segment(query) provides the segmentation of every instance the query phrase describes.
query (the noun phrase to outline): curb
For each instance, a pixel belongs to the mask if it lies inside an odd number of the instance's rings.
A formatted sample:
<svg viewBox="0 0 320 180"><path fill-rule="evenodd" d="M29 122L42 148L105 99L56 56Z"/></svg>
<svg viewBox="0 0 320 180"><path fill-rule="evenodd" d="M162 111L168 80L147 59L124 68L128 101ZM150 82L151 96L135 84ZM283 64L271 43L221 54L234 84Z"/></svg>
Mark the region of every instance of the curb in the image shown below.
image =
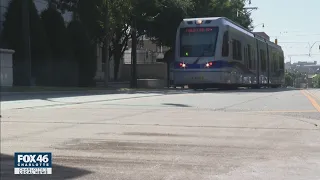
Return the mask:
<svg viewBox="0 0 320 180"><path fill-rule="evenodd" d="M1 96L19 95L34 94L50 94L69 93L105 93L109 94L124 93L128 93L137 92L142 91L140 92L151 91L163 91L167 92L175 89L147 89L143 88L139 89L140 88L134 89L124 88L120 88L118 89L114 89L96 90L66 90L48 91L29 91L11 92L1 92Z"/></svg>
<svg viewBox="0 0 320 180"><path fill-rule="evenodd" d="M111 90L79 90L73 91L75 90L69 90L71 91L67 90L63 91L64 90L50 91L33 91L27 92L29 91L13 92L1 92L1 95L18 95L22 94L20 95L27 94L51 94L58 93L56 94L63 93L81 93L90 92L88 93L93 92L93 93L96 92L107 92L111 93L116 92L120 92L118 91L120 90L115 90L109 89ZM119 91L121 92L123 92L123 91Z"/></svg>

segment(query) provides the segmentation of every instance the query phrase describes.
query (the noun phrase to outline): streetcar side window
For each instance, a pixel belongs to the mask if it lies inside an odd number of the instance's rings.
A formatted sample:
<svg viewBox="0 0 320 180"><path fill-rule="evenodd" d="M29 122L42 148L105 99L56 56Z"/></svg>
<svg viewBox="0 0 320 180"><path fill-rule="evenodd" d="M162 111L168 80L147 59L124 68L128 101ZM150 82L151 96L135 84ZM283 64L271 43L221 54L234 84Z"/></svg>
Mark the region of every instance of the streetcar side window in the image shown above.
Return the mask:
<svg viewBox="0 0 320 180"><path fill-rule="evenodd" d="M233 47L233 59L236 60L242 60L242 53L241 42L238 40L233 39L232 41Z"/></svg>
<svg viewBox="0 0 320 180"><path fill-rule="evenodd" d="M242 60L242 50L241 52L242 46L240 41L237 41L238 57L238 60Z"/></svg>
<svg viewBox="0 0 320 180"><path fill-rule="evenodd" d="M256 57L257 59L256 54L256 50L253 46L252 51L252 70L256 70Z"/></svg>
<svg viewBox="0 0 320 180"><path fill-rule="evenodd" d="M222 55L224 57L228 57L229 55L229 34L227 30L224 34L223 39Z"/></svg>
<svg viewBox="0 0 320 180"><path fill-rule="evenodd" d="M236 59L237 53L236 39L235 41L233 38L232 43L232 49L233 55L233 59Z"/></svg>
<svg viewBox="0 0 320 180"><path fill-rule="evenodd" d="M249 69L252 69L252 56L251 51L252 53L251 48L251 47L252 46L248 45L248 50L247 48L248 55Z"/></svg>
<svg viewBox="0 0 320 180"><path fill-rule="evenodd" d="M271 49L270 54L271 52L270 61L270 72L274 72L275 71L274 68L274 54Z"/></svg>
<svg viewBox="0 0 320 180"><path fill-rule="evenodd" d="M279 59L276 53L275 54L275 66L274 64L275 68L275 72L277 72L279 69L279 65L278 67L279 62L278 64Z"/></svg>
<svg viewBox="0 0 320 180"><path fill-rule="evenodd" d="M279 69L282 70L284 69L284 57L281 55L279 58Z"/></svg>
<svg viewBox="0 0 320 180"><path fill-rule="evenodd" d="M273 53L273 72L277 72L278 68L277 67L277 57L275 53Z"/></svg>
<svg viewBox="0 0 320 180"><path fill-rule="evenodd" d="M272 58L272 54L273 48L268 47L270 48L268 52L267 63L267 67L268 71L272 72L272 63L273 59Z"/></svg>
<svg viewBox="0 0 320 180"><path fill-rule="evenodd" d="M244 51L243 49L244 53L244 64L247 68L248 66L248 60L247 47L244 47Z"/></svg>
<svg viewBox="0 0 320 180"><path fill-rule="evenodd" d="M266 52L265 51L261 49L260 52L261 67L261 70L264 72L266 72L266 59L265 55L266 57Z"/></svg>

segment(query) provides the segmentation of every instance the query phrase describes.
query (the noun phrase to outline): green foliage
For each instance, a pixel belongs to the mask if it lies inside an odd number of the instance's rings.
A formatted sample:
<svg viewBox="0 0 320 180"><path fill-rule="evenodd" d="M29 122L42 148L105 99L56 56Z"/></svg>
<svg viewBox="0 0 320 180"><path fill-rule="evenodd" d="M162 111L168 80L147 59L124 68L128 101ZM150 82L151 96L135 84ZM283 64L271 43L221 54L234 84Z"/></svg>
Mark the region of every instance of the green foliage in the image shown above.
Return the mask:
<svg viewBox="0 0 320 180"><path fill-rule="evenodd" d="M70 48L70 43L68 39L68 35L64 20L62 16L58 11L53 8L48 8L41 13L41 17L43 20L45 29L49 39L49 43L51 48L52 54L52 58L55 60L61 61L71 59Z"/></svg>
<svg viewBox="0 0 320 180"><path fill-rule="evenodd" d="M175 39L177 28L182 20L183 19L187 17L188 17L188 12L190 12L192 7L192 2L188 0L163 0L158 6L158 13L154 14L154 15L158 14L158 16L153 20L155 21L150 21L142 23L140 23L140 26L145 26L146 31L149 37L154 37L154 38L158 44L167 45L165 46L173 47L175 40ZM140 27L141 30L142 28Z"/></svg>
<svg viewBox="0 0 320 180"><path fill-rule="evenodd" d="M285 86L293 86L294 77L292 73L287 73L286 71L285 76Z"/></svg>
<svg viewBox="0 0 320 180"><path fill-rule="evenodd" d="M9 5L7 13L5 15L6 20L3 25L3 47L15 50L16 51L14 56L17 57L17 60L23 60L23 53L24 49L23 44L21 41L23 39L22 22L22 16L21 11L22 4L20 0L12 0ZM50 53L49 49L47 45L47 37L43 26L42 21L39 16L35 6L32 0L28 0L30 9L30 37L31 47L32 51L31 56L33 60L40 60L48 57Z"/></svg>
<svg viewBox="0 0 320 180"><path fill-rule="evenodd" d="M313 79L313 87L316 88L320 88L320 74L316 75Z"/></svg>
<svg viewBox="0 0 320 180"><path fill-rule="evenodd" d="M78 19L82 22L86 30L89 34L90 39L92 43L102 42L106 38L105 27L106 11L106 7L108 7L109 21L109 29L108 34L111 39L112 45L110 48L110 57L114 54L115 62L115 76L116 78L119 67L120 60L125 50L130 35L129 30L129 23L131 16L132 7L131 5L131 1L127 0L118 0L113 2L104 0L90 0L92 1L82 0L77 1L69 0L61 0L57 2L61 10L62 9L73 10L77 15Z"/></svg>
<svg viewBox="0 0 320 180"><path fill-rule="evenodd" d="M88 34L85 30L82 23L78 21L72 21L68 26L68 35L71 41L71 45L73 52L73 56L76 61L78 61L79 77L79 86L83 86L84 87L89 86L93 84L93 79L95 75L96 69L96 62L95 58L93 45L91 45L90 40L88 36Z"/></svg>
<svg viewBox="0 0 320 180"><path fill-rule="evenodd" d="M115 55L115 60L116 67L115 71L117 71L117 63L119 63L124 51L130 36L130 26L132 26L134 18L137 25L138 36L145 34L152 38L159 44L171 47L174 47L175 38L178 25L179 25L183 18L198 17L208 17L221 16L226 17L236 22L245 27L249 27L252 21L250 18L250 14L244 10L245 2L244 0L89 0L56 0L56 4L58 4L59 9L66 10L70 10L76 13L88 33L92 42L101 42L106 38L105 25L106 11L108 10L109 29L108 33L112 39L112 43L110 56Z"/></svg>
<svg viewBox="0 0 320 180"><path fill-rule="evenodd" d="M122 35L122 38L126 38L129 34L128 25L132 25L133 16L135 16L136 21L139 34L143 34L147 33L154 37L165 44L172 43L172 38L175 34L177 25L179 24L183 17L187 17L187 10L192 4L190 0L185 1L179 0L105 0L93 0L89 1L83 0L75 1L77 0L57 0L60 9L72 10L78 14L79 18L91 35L92 39L102 41L105 36L104 28L106 5L108 2L109 12L110 31L113 34L118 33L114 31L121 31ZM157 18L150 18L158 14Z"/></svg>
<svg viewBox="0 0 320 180"><path fill-rule="evenodd" d="M86 30L89 34L91 39L95 42L102 42L106 36L105 27L105 23L107 8L108 6L109 24L109 29L110 29L108 33L112 36L113 33L115 29L122 29L127 24L130 17L132 11L131 0L89 0L91 1L85 0L56 0L55 2L60 10L67 10L72 11L77 14L77 16L84 26Z"/></svg>
<svg viewBox="0 0 320 180"><path fill-rule="evenodd" d="M22 9L22 5L21 1L17 0L12 0L8 7L8 11L6 12L5 17L6 21L4 21L3 25L2 38L2 42L1 47L4 48L12 49L16 51L14 55L15 58L21 60L19 61L23 61L24 55L24 50L23 43L21 43L21 39L23 38L22 30L21 32L22 26L22 12L21 14Z"/></svg>
<svg viewBox="0 0 320 180"><path fill-rule="evenodd" d="M245 4L244 0L161 0L163 1L157 0L162 5L158 5L159 16L151 22L146 22L140 23L145 26L145 28L149 36L154 37L158 43L171 47L173 47L175 39L177 28L182 20L182 19L186 18L205 17L226 17L247 28L249 28L252 21L250 18L250 13L243 11ZM236 13L239 11L240 13Z"/></svg>
<svg viewBox="0 0 320 180"><path fill-rule="evenodd" d="M245 10L244 9L246 0L215 0L215 1L211 1L210 5L209 16L219 16L226 17L234 21L242 26L246 28L249 28L252 22L252 20L250 17L251 14Z"/></svg>
<svg viewBox="0 0 320 180"><path fill-rule="evenodd" d="M27 80L22 77L26 77L24 73L24 49L22 23L22 0L12 0L8 7L7 13L5 15L6 20L3 25L2 38L1 47L16 50L13 56L14 74L14 85L22 85ZM30 9L29 8L30 30L30 42L31 50L32 72L33 76L37 78L41 78L43 76L40 72L41 66L38 65L50 57L50 50L48 46L47 37L41 20L39 16L35 6L32 0L28 0Z"/></svg>
<svg viewBox="0 0 320 180"><path fill-rule="evenodd" d="M70 40L68 32L63 18L60 12L53 8L54 7L49 7L40 14L44 22L44 26L49 39L49 43L52 53L52 60L47 67L47 71L51 74L51 78L50 83L54 86L78 86L78 65L73 56L73 51Z"/></svg>
<svg viewBox="0 0 320 180"><path fill-rule="evenodd" d="M183 18L192 17L224 16L246 27L249 27L252 21L250 18L250 14L244 10L245 2L244 0L116 0L94 0L90 1L82 0L58 0L59 7L63 9L69 9L79 13L80 19L89 30L87 31L94 36L94 39L103 39L105 35L104 28L105 7L107 3L109 8L110 31L123 31L123 36L127 36L129 32L124 30L127 25L132 25L132 17L135 15L139 34L147 33L150 37L154 37L158 43L172 47L175 37L177 27ZM150 17L157 16L154 18Z"/></svg>
<svg viewBox="0 0 320 180"><path fill-rule="evenodd" d="M76 13L78 17L81 21L84 26L83 26L89 34L90 37L93 42L102 42L105 36L104 24L103 22L105 18L104 17L105 13L102 6L104 0L89 0L91 1L85 0L79 0L78 4L73 8L75 8L74 12Z"/></svg>

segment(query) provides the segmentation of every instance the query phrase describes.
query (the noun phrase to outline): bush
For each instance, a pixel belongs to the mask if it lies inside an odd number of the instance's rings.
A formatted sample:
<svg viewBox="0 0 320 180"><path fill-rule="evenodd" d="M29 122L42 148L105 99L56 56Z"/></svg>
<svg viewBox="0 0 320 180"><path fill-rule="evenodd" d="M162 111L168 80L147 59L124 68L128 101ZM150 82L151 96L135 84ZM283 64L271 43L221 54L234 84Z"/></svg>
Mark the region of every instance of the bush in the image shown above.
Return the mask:
<svg viewBox="0 0 320 180"><path fill-rule="evenodd" d="M316 75L313 79L313 87L316 88L320 88L320 74Z"/></svg>
<svg viewBox="0 0 320 180"><path fill-rule="evenodd" d="M293 86L293 76L289 73L285 73L285 86Z"/></svg>
<svg viewBox="0 0 320 180"><path fill-rule="evenodd" d="M79 78L79 86L86 87L84 86L89 86L93 85L94 81L93 77L94 78L96 70L96 60L94 52L94 47L95 46L91 45L90 40L86 31L83 25L78 21L72 21L69 25L67 29L68 29L68 35L70 39L71 43L71 49L73 50L73 54L74 60L78 62Z"/></svg>
<svg viewBox="0 0 320 180"><path fill-rule="evenodd" d="M22 12L22 0L12 0L9 5L7 11L5 15L5 21L3 25L3 30L1 36L2 37L1 46L3 48L11 49L15 50L13 57L13 73L14 85L23 85L27 84L25 67L24 45L23 41ZM28 0L29 4L30 34L31 58L32 64L32 76L38 78L36 79L41 79L41 77L45 77L40 71L42 67L41 64L50 57L50 50L47 44L47 38L43 26L42 22L39 16L36 8L32 0Z"/></svg>

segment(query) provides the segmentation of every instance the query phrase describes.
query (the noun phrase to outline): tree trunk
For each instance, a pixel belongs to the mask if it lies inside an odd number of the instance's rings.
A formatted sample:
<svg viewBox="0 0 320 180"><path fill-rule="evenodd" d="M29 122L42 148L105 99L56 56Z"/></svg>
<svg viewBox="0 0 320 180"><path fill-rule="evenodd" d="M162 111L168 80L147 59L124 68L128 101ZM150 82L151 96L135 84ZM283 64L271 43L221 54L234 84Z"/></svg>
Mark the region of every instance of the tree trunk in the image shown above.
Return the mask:
<svg viewBox="0 0 320 180"><path fill-rule="evenodd" d="M116 37L115 35L115 41L113 42L114 46L114 55L113 53L114 57L114 79L115 81L118 80L119 65L120 65L121 57L121 52L122 48L121 43L121 39L123 35L122 33L122 29L121 28L117 28L115 33Z"/></svg>
<svg viewBox="0 0 320 180"><path fill-rule="evenodd" d="M119 64L120 66L121 56L121 44L117 43L116 45L115 43L115 47L114 62L114 79L117 80L118 80Z"/></svg>

